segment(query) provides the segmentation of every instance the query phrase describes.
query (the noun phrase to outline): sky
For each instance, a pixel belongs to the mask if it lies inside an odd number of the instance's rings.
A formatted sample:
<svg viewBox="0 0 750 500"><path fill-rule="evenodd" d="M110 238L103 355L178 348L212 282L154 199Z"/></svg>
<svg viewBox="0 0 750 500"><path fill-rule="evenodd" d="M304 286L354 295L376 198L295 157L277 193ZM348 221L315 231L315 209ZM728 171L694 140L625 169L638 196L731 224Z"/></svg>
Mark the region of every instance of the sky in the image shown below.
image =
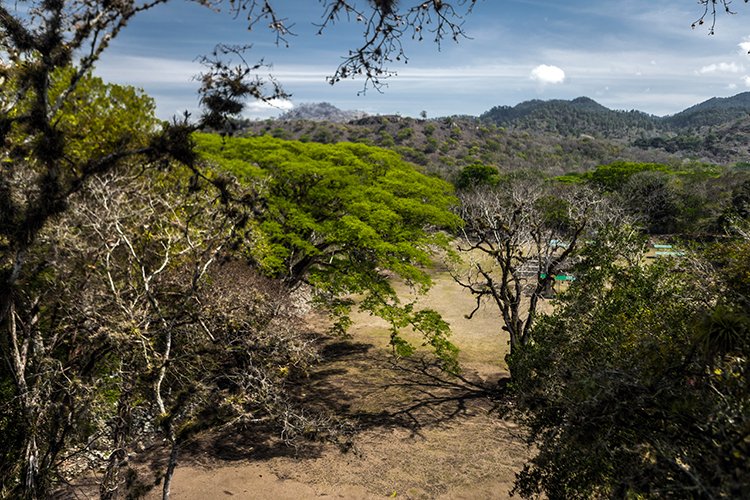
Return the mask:
<svg viewBox="0 0 750 500"><path fill-rule="evenodd" d="M195 57L211 52L216 43L252 43L248 58L253 61L261 59L272 66L261 74L272 74L292 96L290 100L276 102L273 107L260 103L247 103L246 118L271 118L301 102L328 102L344 110L360 110L372 114L398 114L417 117L424 110L429 117L480 114L497 105L513 105L529 99L570 99L585 95L612 109L636 109L661 116L671 114L715 96L724 97L750 90L750 5L738 0L733 5L736 15L719 14L715 35L709 35L707 25L690 28L702 11L697 0L602 0L479 0L472 13L464 18L464 29L470 38L442 43L440 49L426 37L422 43L405 40L408 64L395 62L390 68L398 73L380 93L372 88L361 96L364 80L347 80L331 86L326 81L349 50L358 47L363 35L355 20L341 22L317 36L323 5L315 0L274 0L280 14L294 24L288 47L276 44L273 35L261 25L248 31L246 20L177 0L140 15L123 31L97 65L96 73L108 81L140 87L156 99L158 117L166 119L186 111L198 113L197 83L193 77L202 70ZM401 0L403 6L418 0Z"/></svg>

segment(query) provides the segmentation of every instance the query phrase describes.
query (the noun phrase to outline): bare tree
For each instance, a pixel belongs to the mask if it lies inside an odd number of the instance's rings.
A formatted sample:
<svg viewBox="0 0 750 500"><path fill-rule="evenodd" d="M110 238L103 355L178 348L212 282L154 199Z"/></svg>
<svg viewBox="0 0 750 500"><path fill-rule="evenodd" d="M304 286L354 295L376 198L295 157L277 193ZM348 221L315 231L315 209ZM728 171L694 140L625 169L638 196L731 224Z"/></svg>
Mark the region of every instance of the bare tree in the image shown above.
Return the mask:
<svg viewBox="0 0 750 500"><path fill-rule="evenodd" d="M736 14L731 8L731 0L699 0L698 4L702 6L703 10L697 20L692 24L692 28L694 29L705 24L707 19L710 19L710 24L708 29L709 34L714 35L717 21L717 14L722 10L727 14ZM748 0L744 0L744 3L748 3Z"/></svg>
<svg viewBox="0 0 750 500"><path fill-rule="evenodd" d="M45 283L23 287L29 301L39 304L36 322L29 324L14 314L11 333L18 365L13 367L13 376L26 390L20 393L23 418L18 474L25 480L2 492L11 496L42 497L72 459L88 457L96 469L104 456L107 465L100 486L101 498L115 498L122 493L123 469L136 441L165 440L171 447L163 481L163 497L167 499L181 446L199 431L233 425L272 424L286 441L313 434L336 439L342 424L329 416L306 412L290 402L284 387L286 380L316 360L316 352L282 283L263 278L233 260L227 246L243 238L243 207L226 208L215 191L205 189L189 192L184 173L125 170L93 177L86 188L73 198L65 216L40 234L39 243L53 253L35 252L28 259ZM242 284L236 283L238 271L244 274ZM222 264L235 267L222 272Z"/></svg>
<svg viewBox="0 0 750 500"><path fill-rule="evenodd" d="M531 330L541 301L551 293L555 279L574 279L564 274L570 267L585 239L595 232L606 220L616 215L600 195L586 188L560 189L552 187L538 179L514 179L500 184L496 187L478 187L460 193L461 215L465 223L458 248L468 258L469 266L465 272L455 272L454 279L476 296L476 308L467 316L472 317L485 301L489 301L497 307L505 330L510 336L511 355L531 340Z"/></svg>

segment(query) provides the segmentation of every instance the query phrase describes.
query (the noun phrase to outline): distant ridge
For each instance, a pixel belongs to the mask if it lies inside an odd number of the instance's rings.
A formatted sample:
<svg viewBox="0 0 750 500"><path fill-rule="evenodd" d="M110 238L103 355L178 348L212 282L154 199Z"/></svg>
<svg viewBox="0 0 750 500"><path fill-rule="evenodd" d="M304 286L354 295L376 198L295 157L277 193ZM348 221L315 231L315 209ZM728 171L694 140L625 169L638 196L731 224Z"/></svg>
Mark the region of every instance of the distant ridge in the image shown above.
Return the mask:
<svg viewBox="0 0 750 500"><path fill-rule="evenodd" d="M612 110L587 97L579 97L572 100L533 100L522 102L515 106L496 106L480 116L481 120L491 122L500 126L548 132L564 135L592 134L608 137L621 136L629 131L653 130L660 118L638 111L620 111Z"/></svg>
<svg viewBox="0 0 750 500"><path fill-rule="evenodd" d="M324 102L318 103L301 103L297 105L292 109L284 113L277 118L279 120L301 120L324 121L343 123L362 118L369 115L362 111L344 111L329 103Z"/></svg>
<svg viewBox="0 0 750 500"><path fill-rule="evenodd" d="M305 103L276 119L257 121L247 120L237 125L247 134L265 134L305 142L331 143L344 141L365 143L395 149L407 160L427 168L448 172L447 176L456 175L457 169L478 162L500 166L505 169L548 168L560 173L571 172L622 159L661 163L690 160L727 165L750 165L750 91L730 97L708 99L671 116L660 117L637 111L614 111L586 96L568 100L530 100L511 106L497 106L480 116L454 116L426 119L388 115L367 115L361 112L344 112L329 103Z"/></svg>
<svg viewBox="0 0 750 500"><path fill-rule="evenodd" d="M733 96L724 98L718 97L714 97L703 102L690 107L678 113L664 118L665 123L674 128L684 128L689 127L714 126L723 124L750 116L750 92L744 92Z"/></svg>
<svg viewBox="0 0 750 500"><path fill-rule="evenodd" d="M574 135L587 134L606 137L633 137L637 135L659 133L679 133L704 127L717 127L750 118L750 92L744 92L731 97L714 97L670 116L660 117L635 110L628 111L612 110L587 97L581 97L571 100L531 100L522 102L514 106L496 106L481 115L480 119L500 126L524 130L533 130L565 135Z"/></svg>

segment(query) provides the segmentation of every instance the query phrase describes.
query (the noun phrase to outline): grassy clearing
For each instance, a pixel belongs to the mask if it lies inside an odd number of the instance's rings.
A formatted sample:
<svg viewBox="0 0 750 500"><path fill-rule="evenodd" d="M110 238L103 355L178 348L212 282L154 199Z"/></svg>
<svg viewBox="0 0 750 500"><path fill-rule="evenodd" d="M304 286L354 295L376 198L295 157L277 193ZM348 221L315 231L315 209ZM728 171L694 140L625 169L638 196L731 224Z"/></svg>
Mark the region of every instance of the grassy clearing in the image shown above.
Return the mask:
<svg viewBox="0 0 750 500"><path fill-rule="evenodd" d="M403 301L417 300L418 307L436 309L451 326L452 340L461 350L459 357L461 364L467 368L487 374L507 371L504 359L509 349L507 335L501 328L501 322L496 308L491 304L483 304L470 321L466 317L476 306L475 300L468 291L456 284L448 272L441 271L433 274L433 286L425 296L418 296L404 284L397 284L396 288ZM385 321L366 312L353 312L353 323L350 332L355 339L378 346L387 346L389 335L388 325ZM417 345L421 345L422 341L421 337L413 332L405 331L402 336Z"/></svg>

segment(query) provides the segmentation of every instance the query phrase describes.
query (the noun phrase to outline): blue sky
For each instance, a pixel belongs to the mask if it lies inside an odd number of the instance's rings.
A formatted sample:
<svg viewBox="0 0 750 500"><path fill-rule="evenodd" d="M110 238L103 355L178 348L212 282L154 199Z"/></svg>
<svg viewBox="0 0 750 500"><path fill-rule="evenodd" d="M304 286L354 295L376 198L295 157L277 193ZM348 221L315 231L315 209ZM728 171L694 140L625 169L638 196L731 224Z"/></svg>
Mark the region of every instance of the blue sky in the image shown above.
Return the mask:
<svg viewBox="0 0 750 500"><path fill-rule="evenodd" d="M750 6L736 1L737 15L719 15L716 35L708 36L706 27L691 28L701 9L695 0L618 0L595 2L579 0L480 0L463 26L471 39L444 42L440 51L429 41L405 44L410 64L395 64L390 68L398 72L381 94L373 90L359 96L363 80L346 81L331 87L326 81L344 55L362 39L355 23L341 22L321 36L315 35L323 8L316 0L275 0L276 8L295 25L289 48L275 45L273 36L261 26L248 32L245 21L186 2L175 1L140 16L117 38L99 64L96 72L107 80L141 87L156 99L158 116L166 119L184 110L197 111L195 74L201 71L195 56L209 53L217 42L252 43L251 60L263 58L274 66L269 70L292 95L291 102L279 102L277 109L251 102L245 115L259 118L277 115L295 103L327 101L343 109L356 109L375 114L418 115L423 109L432 117L459 114L477 115L496 105L512 105L528 99L569 99L586 95L613 109L637 109L659 115L671 114L709 98L750 91ZM415 0L400 0L404 5Z"/></svg>

